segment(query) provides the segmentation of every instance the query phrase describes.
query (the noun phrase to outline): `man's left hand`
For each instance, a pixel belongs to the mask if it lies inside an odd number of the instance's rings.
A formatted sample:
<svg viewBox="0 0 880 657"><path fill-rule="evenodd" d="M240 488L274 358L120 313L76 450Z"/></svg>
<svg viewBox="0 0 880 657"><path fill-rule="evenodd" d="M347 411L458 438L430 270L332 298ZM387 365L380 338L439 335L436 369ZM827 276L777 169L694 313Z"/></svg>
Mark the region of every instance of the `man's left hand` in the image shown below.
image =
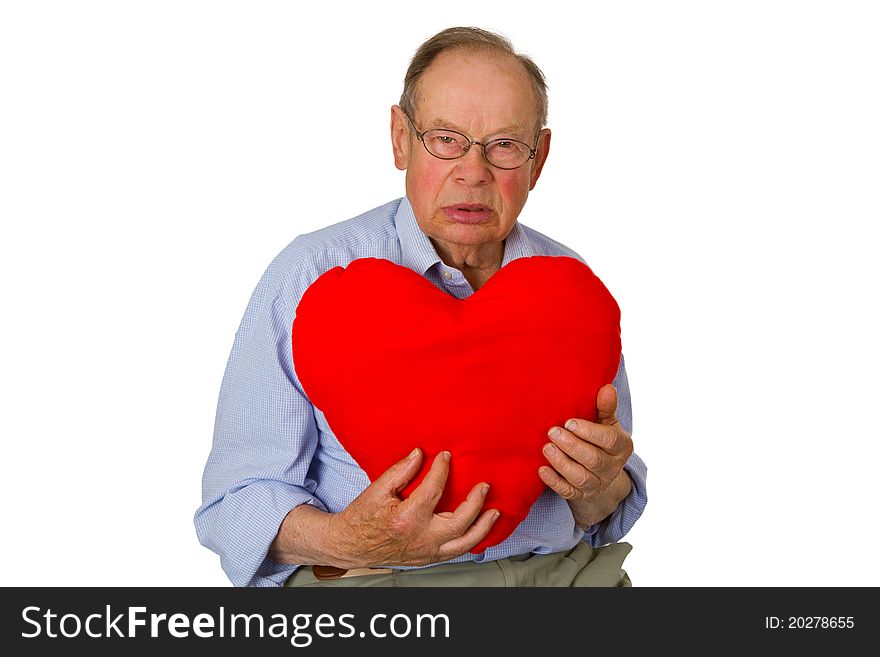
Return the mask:
<svg viewBox="0 0 880 657"><path fill-rule="evenodd" d="M567 420L565 428L553 427L548 433L551 442L544 446L543 452L550 465L539 468L539 477L554 491L567 500L577 524L584 529L602 520L612 513L631 491L631 480L623 468L633 451L633 444L630 434L625 431L617 420L617 394L613 384L606 384L597 393L597 420L593 422L578 418Z"/></svg>

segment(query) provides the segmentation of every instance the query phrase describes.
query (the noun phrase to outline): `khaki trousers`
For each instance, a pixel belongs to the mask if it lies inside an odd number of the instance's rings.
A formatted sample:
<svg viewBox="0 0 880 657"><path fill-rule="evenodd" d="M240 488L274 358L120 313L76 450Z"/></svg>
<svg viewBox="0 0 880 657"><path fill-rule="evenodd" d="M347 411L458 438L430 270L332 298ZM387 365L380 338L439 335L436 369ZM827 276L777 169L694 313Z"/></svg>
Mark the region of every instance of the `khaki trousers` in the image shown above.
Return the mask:
<svg viewBox="0 0 880 657"><path fill-rule="evenodd" d="M372 575L365 575L327 580L317 580L309 566L300 567L284 584L288 587L632 587L631 579L622 568L623 561L632 549L631 544L623 542L595 548L582 542L567 552L522 555L489 562L464 562Z"/></svg>

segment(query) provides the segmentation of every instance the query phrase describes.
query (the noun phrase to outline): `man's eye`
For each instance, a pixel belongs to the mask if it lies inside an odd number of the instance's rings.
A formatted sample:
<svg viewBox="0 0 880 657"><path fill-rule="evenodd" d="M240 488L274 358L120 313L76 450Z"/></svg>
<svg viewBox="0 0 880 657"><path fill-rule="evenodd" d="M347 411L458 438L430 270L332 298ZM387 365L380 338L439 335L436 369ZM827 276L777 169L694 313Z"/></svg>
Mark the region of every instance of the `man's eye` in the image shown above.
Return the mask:
<svg viewBox="0 0 880 657"><path fill-rule="evenodd" d="M452 136L448 135L439 135L437 138L441 143L446 144L452 144L456 143L456 139Z"/></svg>
<svg viewBox="0 0 880 657"><path fill-rule="evenodd" d="M496 145L504 149L511 149L517 147L513 141L505 140L496 141Z"/></svg>

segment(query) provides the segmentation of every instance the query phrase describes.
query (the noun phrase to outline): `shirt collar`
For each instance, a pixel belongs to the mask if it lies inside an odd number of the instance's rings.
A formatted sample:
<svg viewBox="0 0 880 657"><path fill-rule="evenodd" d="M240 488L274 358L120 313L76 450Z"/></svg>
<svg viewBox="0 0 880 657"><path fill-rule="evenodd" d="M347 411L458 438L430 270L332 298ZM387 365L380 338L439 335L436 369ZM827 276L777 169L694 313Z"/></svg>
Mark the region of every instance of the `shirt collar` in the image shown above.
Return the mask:
<svg viewBox="0 0 880 657"><path fill-rule="evenodd" d="M519 222L517 221L505 240L505 249L501 267L516 259L535 255L535 249Z"/></svg>
<svg viewBox="0 0 880 657"><path fill-rule="evenodd" d="M407 197L404 197L398 208L394 220L401 248L402 264L422 275L441 260L430 240L420 228L414 215L413 209ZM502 267L515 259L531 256L535 254L534 248L520 224L517 221L506 239Z"/></svg>
<svg viewBox="0 0 880 657"><path fill-rule="evenodd" d="M400 244L402 257L402 264L422 276L435 264L441 260L429 238L421 230L414 215L413 209L407 197L404 197L398 208L395 218L395 224Z"/></svg>

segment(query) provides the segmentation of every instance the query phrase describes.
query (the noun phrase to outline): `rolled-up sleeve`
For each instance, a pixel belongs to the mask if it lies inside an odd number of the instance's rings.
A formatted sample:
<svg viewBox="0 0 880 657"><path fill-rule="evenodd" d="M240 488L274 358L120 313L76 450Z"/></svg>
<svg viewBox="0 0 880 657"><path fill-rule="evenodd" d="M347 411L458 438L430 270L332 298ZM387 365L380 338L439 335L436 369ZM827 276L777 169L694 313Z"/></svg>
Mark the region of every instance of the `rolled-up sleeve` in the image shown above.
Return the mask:
<svg viewBox="0 0 880 657"><path fill-rule="evenodd" d="M195 513L194 523L199 542L220 556L222 568L235 586L281 586L297 566L276 563L265 556L286 514L297 505L308 504L327 510L314 493L317 484L307 476L318 438L312 407L299 386L293 370L290 333L296 301L294 291L277 267L269 267L253 293L235 338L220 389L212 446L202 478L202 503Z"/></svg>
<svg viewBox="0 0 880 657"><path fill-rule="evenodd" d="M619 541L628 533L642 514L647 504L647 494L646 483L647 467L637 454L633 453L624 467L632 481L632 489L629 495L609 517L586 530L583 539L592 546L596 547ZM617 417L623 428L632 435L633 428L631 395L625 367L624 357L621 355L620 367L613 383L617 391L618 402Z"/></svg>

